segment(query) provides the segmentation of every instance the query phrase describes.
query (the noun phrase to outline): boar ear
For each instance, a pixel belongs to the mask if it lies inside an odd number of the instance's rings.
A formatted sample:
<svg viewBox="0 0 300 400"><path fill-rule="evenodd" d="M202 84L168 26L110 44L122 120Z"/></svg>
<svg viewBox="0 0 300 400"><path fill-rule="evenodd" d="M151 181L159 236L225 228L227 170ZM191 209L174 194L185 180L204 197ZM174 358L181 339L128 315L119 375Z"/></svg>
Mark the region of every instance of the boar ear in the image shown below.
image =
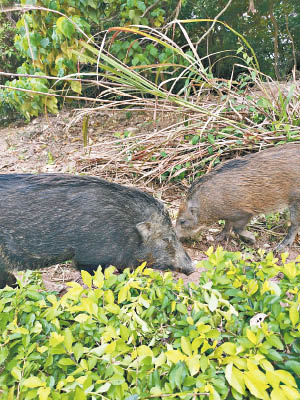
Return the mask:
<svg viewBox="0 0 300 400"><path fill-rule="evenodd" d="M144 221L146 222L141 222L137 224L136 223L136 227L141 236L143 240L143 241L147 241L153 232L153 230L152 223L149 221Z"/></svg>

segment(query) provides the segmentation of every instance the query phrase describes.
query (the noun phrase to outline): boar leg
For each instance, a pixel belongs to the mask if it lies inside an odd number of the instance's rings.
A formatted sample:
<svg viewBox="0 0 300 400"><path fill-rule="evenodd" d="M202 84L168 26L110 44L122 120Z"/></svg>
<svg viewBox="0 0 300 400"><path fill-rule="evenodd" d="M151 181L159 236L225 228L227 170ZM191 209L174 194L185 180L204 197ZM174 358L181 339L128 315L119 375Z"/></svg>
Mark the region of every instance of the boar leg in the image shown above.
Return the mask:
<svg viewBox="0 0 300 400"><path fill-rule="evenodd" d="M222 241L228 238L229 238L231 229L232 227L232 223L227 220L225 220L225 225L222 231L216 236L216 240L218 241Z"/></svg>
<svg viewBox="0 0 300 400"><path fill-rule="evenodd" d="M300 221L300 193L298 202L293 203L290 207L290 220L291 224L288 230L288 234L287 235L283 240L277 247L276 250L280 251L284 250L284 248L292 245L299 229Z"/></svg>
<svg viewBox="0 0 300 400"><path fill-rule="evenodd" d="M245 229L246 226L250 220L252 215L248 213L245 213L241 212L240 214L235 216L235 220L233 221L232 222L232 226L234 231L240 238L242 240L245 242L253 245L256 241L255 238L254 234L253 234Z"/></svg>

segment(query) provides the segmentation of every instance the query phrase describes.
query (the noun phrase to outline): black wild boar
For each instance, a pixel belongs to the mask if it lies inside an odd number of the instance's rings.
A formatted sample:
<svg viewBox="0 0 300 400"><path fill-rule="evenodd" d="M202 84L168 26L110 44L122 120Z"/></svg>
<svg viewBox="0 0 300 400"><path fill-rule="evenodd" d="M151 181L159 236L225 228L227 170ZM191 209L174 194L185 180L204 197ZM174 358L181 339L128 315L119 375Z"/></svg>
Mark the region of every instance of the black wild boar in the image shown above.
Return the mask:
<svg viewBox="0 0 300 400"><path fill-rule="evenodd" d="M225 220L225 226L222 232L218 235L217 239L222 240L229 236L231 228L239 235L241 239L251 244L255 243L255 236L244 228L253 216L263 213L269 213L289 208L291 224L287 235L277 248L281 250L292 244L299 228L300 220L300 143L290 143L232 160L226 162L211 172L201 177L192 184L184 201L180 207L176 224L176 231L179 238L189 237L198 232L201 228L221 219Z"/></svg>
<svg viewBox="0 0 300 400"><path fill-rule="evenodd" d="M60 174L0 174L0 288L4 287L6 283L14 283L9 270L37 269L68 260L72 260L76 268L91 271L100 266L114 265L119 269L137 266L145 260L150 268L169 269L189 274L193 272L192 262L179 241L172 226L168 213L160 202L142 191L106 181L95 177L76 176Z"/></svg>

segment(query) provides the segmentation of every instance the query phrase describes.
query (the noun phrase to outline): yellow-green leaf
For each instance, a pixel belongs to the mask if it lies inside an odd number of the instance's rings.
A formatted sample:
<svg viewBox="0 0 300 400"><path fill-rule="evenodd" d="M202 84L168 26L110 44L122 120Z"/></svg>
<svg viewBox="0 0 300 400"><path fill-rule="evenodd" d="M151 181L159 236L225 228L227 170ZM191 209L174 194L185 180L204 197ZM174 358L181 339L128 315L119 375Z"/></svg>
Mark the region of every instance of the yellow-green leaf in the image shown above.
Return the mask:
<svg viewBox="0 0 300 400"><path fill-rule="evenodd" d="M288 279L293 280L297 276L297 272L295 263L293 262L292 262L284 265L284 267L282 271L288 278Z"/></svg>
<svg viewBox="0 0 300 400"><path fill-rule="evenodd" d="M263 360L259 360L261 361L259 362L262 367L265 371L274 371L274 367L273 366L268 360L264 359L261 359Z"/></svg>
<svg viewBox="0 0 300 400"><path fill-rule="evenodd" d="M200 333L204 334L208 332L212 329L210 325L206 324L203 324L203 322L197 324L197 331Z"/></svg>
<svg viewBox="0 0 300 400"><path fill-rule="evenodd" d="M166 356L164 352L161 352L159 356L155 359L155 366L158 367L164 364L166 360Z"/></svg>
<svg viewBox="0 0 300 400"><path fill-rule="evenodd" d="M90 273L84 270L81 271L81 272L83 283L86 285L90 288L92 287L92 277Z"/></svg>
<svg viewBox="0 0 300 400"><path fill-rule="evenodd" d="M79 94L81 94L82 89L81 82L80 80L73 81L72 79L71 83L71 87L73 91Z"/></svg>
<svg viewBox="0 0 300 400"><path fill-rule="evenodd" d="M120 312L120 307L116 304L107 304L105 307L106 310L113 314L114 314L118 315Z"/></svg>
<svg viewBox="0 0 300 400"><path fill-rule="evenodd" d="M29 388L33 388L42 387L46 386L46 383L40 380L40 378L32 376L32 377L25 379L25 382L24 380L23 385Z"/></svg>
<svg viewBox="0 0 300 400"><path fill-rule="evenodd" d="M231 358L235 366L240 370L245 370L247 367L247 361L245 359L238 356L235 356L231 357Z"/></svg>
<svg viewBox="0 0 300 400"><path fill-rule="evenodd" d="M299 314L298 310L297 305L294 305L290 307L289 312L289 316L293 326L297 325L296 324L299 320Z"/></svg>
<svg viewBox="0 0 300 400"><path fill-rule="evenodd" d="M210 297L209 301L208 302L208 307L211 312L213 312L217 309L218 305L218 300L217 298L213 293Z"/></svg>
<svg viewBox="0 0 300 400"><path fill-rule="evenodd" d="M100 289L103 287L104 281L104 277L103 275L101 266L99 266L96 272L94 277L93 282L96 287Z"/></svg>
<svg viewBox="0 0 300 400"><path fill-rule="evenodd" d="M271 290L271 286L269 281L267 279L266 282L265 280L261 290L261 294L265 294L264 293Z"/></svg>
<svg viewBox="0 0 300 400"><path fill-rule="evenodd" d="M300 392L296 389L295 388L283 385L282 384L281 388L285 394L288 400L300 400Z"/></svg>
<svg viewBox="0 0 300 400"><path fill-rule="evenodd" d="M151 397L155 396L156 398L156 396L159 397L162 393L162 389L158 387L155 386L150 389L150 394L152 395Z"/></svg>
<svg viewBox="0 0 300 400"><path fill-rule="evenodd" d="M60 358L57 363L60 366L67 366L76 365L75 361L74 361L70 358Z"/></svg>
<svg viewBox="0 0 300 400"><path fill-rule="evenodd" d="M111 383L110 382L106 382L97 389L97 393L104 393L108 391L111 386Z"/></svg>
<svg viewBox="0 0 300 400"><path fill-rule="evenodd" d="M283 389L282 391L280 387L276 387L278 388L273 389L273 391L272 391L270 396L271 400L288 400L288 399L285 395Z"/></svg>
<svg viewBox="0 0 300 400"><path fill-rule="evenodd" d="M149 330L148 323L147 325L146 321L142 320L138 315L134 313L133 316L134 320L140 325L143 332L148 332Z"/></svg>
<svg viewBox="0 0 300 400"><path fill-rule="evenodd" d="M150 306L150 302L147 300L149 299L147 299L142 296L140 296L139 299L139 303L142 304L145 308L149 308Z"/></svg>
<svg viewBox="0 0 300 400"><path fill-rule="evenodd" d="M50 336L49 343L51 347L54 347L64 342L65 338L63 335L59 335L59 334L55 332L51 332Z"/></svg>
<svg viewBox="0 0 300 400"><path fill-rule="evenodd" d="M222 351L230 355L232 355L236 354L236 344L234 344L236 343L227 342L223 343L220 347L222 350Z"/></svg>
<svg viewBox="0 0 300 400"><path fill-rule="evenodd" d="M64 344L66 348L69 353L72 352L72 346L74 339L71 330L68 328L66 328L64 332Z"/></svg>
<svg viewBox="0 0 300 400"><path fill-rule="evenodd" d="M172 301L171 304L171 312L175 312L174 311L176 307L176 301Z"/></svg>
<svg viewBox="0 0 300 400"><path fill-rule="evenodd" d="M200 356L199 355L195 355L186 358L186 363L189 369L190 373L192 376L198 373L200 369L200 359L199 361Z"/></svg>
<svg viewBox="0 0 300 400"><path fill-rule="evenodd" d="M213 346L211 346L207 340L204 340L203 343L201 350L201 354L202 354L209 349L213 348Z"/></svg>
<svg viewBox="0 0 300 400"><path fill-rule="evenodd" d="M174 363L176 363L185 359L186 357L178 350L169 350L165 353L168 360Z"/></svg>
<svg viewBox="0 0 300 400"><path fill-rule="evenodd" d="M225 375L226 379L231 386L239 393L245 395L245 390L244 375L241 371L234 367L232 363L231 363L226 366L225 371Z"/></svg>
<svg viewBox="0 0 300 400"><path fill-rule="evenodd" d="M9 390L7 400L15 400L14 392L15 388L15 386L11 386L11 388Z"/></svg>
<svg viewBox="0 0 300 400"><path fill-rule="evenodd" d="M88 379L87 376L81 376L77 378L76 381L77 382L81 385L83 385L86 381Z"/></svg>
<svg viewBox="0 0 300 400"><path fill-rule="evenodd" d="M130 334L130 331L125 325L121 325L120 328L120 332L121 338L125 341L123 342L127 342L128 339Z"/></svg>
<svg viewBox="0 0 300 400"><path fill-rule="evenodd" d="M81 299L82 304L81 306L81 310L84 311L85 311L92 315L97 315L98 311L98 306L96 302L91 298L87 298L85 297Z"/></svg>
<svg viewBox="0 0 300 400"><path fill-rule="evenodd" d="M114 302L114 296L112 290L106 290L104 293L104 300L106 304L113 304Z"/></svg>
<svg viewBox="0 0 300 400"><path fill-rule="evenodd" d="M107 268L106 268L104 272L104 275L106 280L110 278L113 274L116 268L112 266L111 266Z"/></svg>
<svg viewBox="0 0 300 400"><path fill-rule="evenodd" d="M264 382L259 379L257 379L257 375L258 369L257 370L247 371L244 373L245 383L246 386L249 390L252 395L260 399L268 399L269 397L266 391L269 386Z"/></svg>
<svg viewBox="0 0 300 400"><path fill-rule="evenodd" d="M14 329L14 333L27 334L29 333L28 329L27 329L23 327L17 327Z"/></svg>
<svg viewBox="0 0 300 400"><path fill-rule="evenodd" d="M79 314L73 319L77 322L81 323L85 323L90 317L86 314Z"/></svg>
<svg viewBox="0 0 300 400"><path fill-rule="evenodd" d="M142 345L137 348L137 354L140 356L148 356L153 357L153 353L151 349L147 346L146 345Z"/></svg>
<svg viewBox="0 0 300 400"><path fill-rule="evenodd" d="M47 400L51 390L50 387L40 387L37 392L39 396L39 400Z"/></svg>
<svg viewBox="0 0 300 400"><path fill-rule="evenodd" d="M42 347L37 346L37 351L41 353L43 353L48 350L48 347L46 346L40 346Z"/></svg>
<svg viewBox="0 0 300 400"><path fill-rule="evenodd" d="M192 342L192 351L197 352L197 351L204 341L204 339L200 337L195 338Z"/></svg>
<svg viewBox="0 0 300 400"><path fill-rule="evenodd" d="M113 342L112 342L106 346L105 350L105 354L110 354L114 352L116 348L116 341L115 341Z"/></svg>
<svg viewBox="0 0 300 400"><path fill-rule="evenodd" d="M182 336L181 339L181 348L184 353L189 356L193 355L192 354L192 347L189 338Z"/></svg>
<svg viewBox="0 0 300 400"><path fill-rule="evenodd" d="M221 400L221 398L217 391L215 389L212 385L207 385L207 387L209 391L209 395L208 399L211 400Z"/></svg>
<svg viewBox="0 0 300 400"><path fill-rule="evenodd" d="M128 296L129 291L129 287L130 286L126 285L122 287L119 292L118 297L118 302L119 304L126 300Z"/></svg>
<svg viewBox="0 0 300 400"><path fill-rule="evenodd" d="M18 381L21 381L22 377L22 371L19 367L15 366L15 368L14 366L10 372L13 377Z"/></svg>
<svg viewBox="0 0 300 400"><path fill-rule="evenodd" d="M74 396L72 400L86 400L87 398L85 393L83 389L78 386L76 386L75 392Z"/></svg>
<svg viewBox="0 0 300 400"><path fill-rule="evenodd" d="M256 281L252 279L252 280L249 281L248 286L248 295L251 296L258 290L258 285Z"/></svg>
<svg viewBox="0 0 300 400"><path fill-rule="evenodd" d="M268 380L271 384L274 387L278 387L280 382L281 382L288 386L297 387L296 381L290 372L283 370L276 370L272 371L267 371L266 376Z"/></svg>
<svg viewBox="0 0 300 400"><path fill-rule="evenodd" d="M247 337L251 343L252 342L255 346L257 343L257 338L253 331L252 331L249 329L247 329L246 332Z"/></svg>

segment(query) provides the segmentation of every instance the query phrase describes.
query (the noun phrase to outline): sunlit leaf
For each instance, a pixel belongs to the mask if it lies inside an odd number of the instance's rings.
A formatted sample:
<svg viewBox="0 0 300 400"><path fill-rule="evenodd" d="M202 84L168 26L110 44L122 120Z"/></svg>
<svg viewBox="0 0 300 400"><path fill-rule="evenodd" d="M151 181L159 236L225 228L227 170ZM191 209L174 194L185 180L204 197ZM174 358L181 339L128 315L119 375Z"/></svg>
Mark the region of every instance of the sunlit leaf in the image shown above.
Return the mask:
<svg viewBox="0 0 300 400"><path fill-rule="evenodd" d="M182 350L186 355L191 356L192 354L192 347L190 342L188 338L183 336L181 338L181 346Z"/></svg>
<svg viewBox="0 0 300 400"><path fill-rule="evenodd" d="M176 363L185 359L185 356L178 350L168 350L165 354L168 360L174 363Z"/></svg>
<svg viewBox="0 0 300 400"><path fill-rule="evenodd" d="M292 305L294 306L290 307L289 311L289 315L293 326L294 326L298 323L299 319L299 315L298 306L296 305Z"/></svg>
<svg viewBox="0 0 300 400"><path fill-rule="evenodd" d="M33 377L28 378L24 380L23 385L30 388L34 388L44 386L46 386L46 383L42 381L37 377L31 376Z"/></svg>
<svg viewBox="0 0 300 400"><path fill-rule="evenodd" d="M225 375L226 379L228 382L238 393L245 394L245 385L244 374L230 363L226 366L225 371Z"/></svg>

